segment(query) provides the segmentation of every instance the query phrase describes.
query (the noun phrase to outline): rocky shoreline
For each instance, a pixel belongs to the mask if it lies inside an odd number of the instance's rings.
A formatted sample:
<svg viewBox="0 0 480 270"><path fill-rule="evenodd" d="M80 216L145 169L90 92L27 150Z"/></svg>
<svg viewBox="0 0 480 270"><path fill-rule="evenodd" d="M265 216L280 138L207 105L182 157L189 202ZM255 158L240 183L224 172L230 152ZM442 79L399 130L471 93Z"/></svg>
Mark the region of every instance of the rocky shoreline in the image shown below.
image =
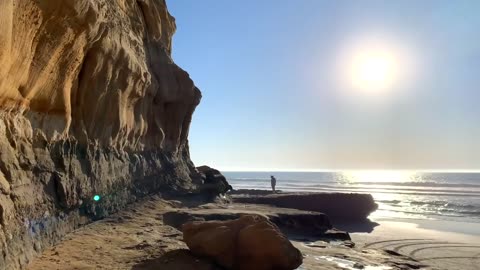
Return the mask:
<svg viewBox="0 0 480 270"><path fill-rule="evenodd" d="M373 269L432 269L411 258L387 251L358 248L351 240L348 233L335 229L335 222L331 221L327 215L318 212L271 206L266 204L242 203L236 202L237 192L233 192L231 200L221 200L208 203L196 196L180 196L174 197L170 194L167 199L157 195L131 205L125 210L80 229L69 235L60 244L45 252L31 263L27 269L159 269L185 270L190 269L224 269L210 257L198 256L187 248L181 229L188 222L230 222L247 215L265 218L280 229L303 255L303 264L297 269L346 269L341 265L351 264L353 269L369 269L365 267L378 267ZM295 194L298 199L304 196L311 200L312 194ZM329 197L332 194L316 194L314 198ZM85 254L78 254L78 250L86 250ZM345 194L346 197L355 195Z"/></svg>
<svg viewBox="0 0 480 270"><path fill-rule="evenodd" d="M179 270L202 269L262 269L346 269L369 269L433 269L413 259L391 251L366 249L356 246L348 232L336 228L337 221L318 209L347 209L351 213L354 203L362 215L352 214L353 218L341 220L350 224L364 222L376 206L371 196L358 194L316 193L276 193L254 190L232 190L224 176L217 170L202 165L196 172L199 188L192 192L162 192L129 205L126 209L69 233L59 244L47 250L28 265L27 269L171 269ZM301 209L315 207L315 211ZM333 207L328 204L342 203Z"/></svg>

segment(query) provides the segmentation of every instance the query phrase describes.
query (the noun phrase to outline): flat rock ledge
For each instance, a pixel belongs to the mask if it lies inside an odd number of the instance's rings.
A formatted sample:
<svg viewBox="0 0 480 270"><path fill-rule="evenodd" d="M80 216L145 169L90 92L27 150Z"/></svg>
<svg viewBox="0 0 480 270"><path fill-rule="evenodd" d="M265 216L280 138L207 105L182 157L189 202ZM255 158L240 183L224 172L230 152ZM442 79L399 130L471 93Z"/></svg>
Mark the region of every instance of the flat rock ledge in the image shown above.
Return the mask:
<svg viewBox="0 0 480 270"><path fill-rule="evenodd" d="M232 204L226 205L208 204L198 208L182 209L167 212L163 214L163 222L180 230L184 224L194 221L223 221L234 220L246 215L256 215L264 217L271 222L280 228L283 233L300 238L304 238L328 241L348 241L347 245L352 245L348 232L338 230L333 227L328 217L322 213L292 209L271 207L266 205L250 205Z"/></svg>
<svg viewBox="0 0 480 270"><path fill-rule="evenodd" d="M234 203L255 204L264 204L284 208L289 208L308 211L312 211L326 214L332 221L366 221L369 215L379 207L374 201L373 197L369 194L347 193L273 193L268 191L250 190L238 190L230 193Z"/></svg>

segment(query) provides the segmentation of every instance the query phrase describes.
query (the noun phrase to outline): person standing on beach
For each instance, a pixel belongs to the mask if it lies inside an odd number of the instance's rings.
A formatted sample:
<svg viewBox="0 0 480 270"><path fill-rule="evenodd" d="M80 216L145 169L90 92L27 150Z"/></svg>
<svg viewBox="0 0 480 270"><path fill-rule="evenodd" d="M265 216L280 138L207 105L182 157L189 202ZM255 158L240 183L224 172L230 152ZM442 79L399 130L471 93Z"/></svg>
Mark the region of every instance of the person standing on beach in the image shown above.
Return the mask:
<svg viewBox="0 0 480 270"><path fill-rule="evenodd" d="M271 184L272 190L275 194L276 179L272 174L271 176Z"/></svg>

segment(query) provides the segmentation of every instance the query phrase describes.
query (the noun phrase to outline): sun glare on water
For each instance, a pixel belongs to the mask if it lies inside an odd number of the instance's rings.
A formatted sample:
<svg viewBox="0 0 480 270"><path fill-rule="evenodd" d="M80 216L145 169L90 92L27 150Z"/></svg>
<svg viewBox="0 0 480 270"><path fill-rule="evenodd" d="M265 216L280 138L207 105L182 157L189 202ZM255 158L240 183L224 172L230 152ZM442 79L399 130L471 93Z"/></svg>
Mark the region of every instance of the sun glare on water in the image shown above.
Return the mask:
<svg viewBox="0 0 480 270"><path fill-rule="evenodd" d="M409 171L347 171L343 173L344 177L351 183L370 183L395 182L406 182L411 181L411 177L415 174L415 172Z"/></svg>

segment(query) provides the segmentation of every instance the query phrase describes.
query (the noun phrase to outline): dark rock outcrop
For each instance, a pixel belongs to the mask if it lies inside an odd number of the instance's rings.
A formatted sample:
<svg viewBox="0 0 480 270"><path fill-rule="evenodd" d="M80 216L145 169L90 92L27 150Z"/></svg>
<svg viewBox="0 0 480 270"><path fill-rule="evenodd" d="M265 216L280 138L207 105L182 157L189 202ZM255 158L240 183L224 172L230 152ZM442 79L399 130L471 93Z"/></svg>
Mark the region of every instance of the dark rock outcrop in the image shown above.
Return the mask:
<svg viewBox="0 0 480 270"><path fill-rule="evenodd" d="M193 254L210 258L220 265L228 269L248 270L252 269L261 270L292 270L301 265L303 259L300 251L294 247L286 237L281 233L277 227L265 218L260 216L247 215L235 220L223 221L200 221L187 223L183 227L184 240Z"/></svg>
<svg viewBox="0 0 480 270"><path fill-rule="evenodd" d="M19 269L38 252L57 241L67 232L93 219L101 218L146 194L159 191L185 191L197 188L191 177L196 171L190 159L187 139L192 115L201 98L201 94L185 71L178 67L171 58L171 40L176 28L174 18L169 14L164 0L113 1L101 0L57 0L41 1L19 0L1 0L0 5L0 249L0 269ZM94 195L99 195L100 201L93 200Z"/></svg>
<svg viewBox="0 0 480 270"><path fill-rule="evenodd" d="M365 221L370 213L374 212L378 207L373 198L370 194L338 193L295 193L271 194L259 196L251 195L247 192L237 192L232 196L234 202L242 203L261 204L266 204L284 208L288 208L325 213L331 220L338 221Z"/></svg>
<svg viewBox="0 0 480 270"><path fill-rule="evenodd" d="M213 196L220 194L224 194L233 189L226 179L221 173L221 172L208 166L204 165L196 168L199 173L199 176L202 180L202 184L200 188L203 193L210 194Z"/></svg>

